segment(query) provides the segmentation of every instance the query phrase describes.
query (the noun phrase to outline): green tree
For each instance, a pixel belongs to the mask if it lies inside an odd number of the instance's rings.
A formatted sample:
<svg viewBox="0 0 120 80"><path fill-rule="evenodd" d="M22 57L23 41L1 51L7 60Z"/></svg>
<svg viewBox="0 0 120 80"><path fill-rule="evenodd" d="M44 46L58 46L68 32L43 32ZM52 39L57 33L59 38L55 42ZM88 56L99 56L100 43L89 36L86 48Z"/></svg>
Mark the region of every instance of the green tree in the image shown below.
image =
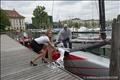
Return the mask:
<svg viewBox="0 0 120 80"><path fill-rule="evenodd" d="M79 29L82 25L82 23L78 23L79 27Z"/></svg>
<svg viewBox="0 0 120 80"><path fill-rule="evenodd" d="M89 23L85 22L84 25L84 26L88 28L89 27Z"/></svg>
<svg viewBox="0 0 120 80"><path fill-rule="evenodd" d="M62 24L60 20L59 20L58 24L59 28L62 28Z"/></svg>
<svg viewBox="0 0 120 80"><path fill-rule="evenodd" d="M45 28L46 26L46 29L49 25L50 27L50 22L47 12L45 11L45 7L43 6L37 6L33 12L33 16L34 16L32 19L32 24L38 28Z"/></svg>
<svg viewBox="0 0 120 80"><path fill-rule="evenodd" d="M70 28L74 25L73 24L72 20L70 20L68 21L68 25Z"/></svg>
<svg viewBox="0 0 120 80"><path fill-rule="evenodd" d="M74 24L75 28L79 28L79 24L77 22Z"/></svg>
<svg viewBox="0 0 120 80"><path fill-rule="evenodd" d="M7 26L11 26L10 25L9 17L7 16L5 11L1 9L0 10L0 31L5 31L5 29Z"/></svg>

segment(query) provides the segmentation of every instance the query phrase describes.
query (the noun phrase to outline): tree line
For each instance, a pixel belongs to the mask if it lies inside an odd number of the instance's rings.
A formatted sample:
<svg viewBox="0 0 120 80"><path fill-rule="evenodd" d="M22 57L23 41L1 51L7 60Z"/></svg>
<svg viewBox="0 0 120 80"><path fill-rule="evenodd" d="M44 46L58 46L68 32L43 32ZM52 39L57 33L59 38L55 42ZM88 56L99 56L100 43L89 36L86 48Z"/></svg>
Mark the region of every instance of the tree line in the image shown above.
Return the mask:
<svg viewBox="0 0 120 80"><path fill-rule="evenodd" d="M31 17L32 21L33 28L40 29L46 29L50 27L52 28L54 25L53 24L53 20L51 15L50 17L46 11L45 12L45 7L43 6L36 6L36 7L33 11L33 15L32 19ZM80 28L82 26L84 26L88 28L94 28L99 27L99 22L95 23L97 22L91 21L90 23L86 21L84 23L80 22L73 22L72 20L68 20L68 22L66 19L65 21L61 21L57 22L59 27L63 27L63 25L67 23L69 27ZM0 26L1 26L0 30L3 31L4 31L6 27L11 25L9 19L9 18L6 14L4 10L0 9L0 17L1 21ZM112 21L109 21L109 23L110 25Z"/></svg>
<svg viewBox="0 0 120 80"><path fill-rule="evenodd" d="M11 25L9 19L9 18L4 10L0 9L0 32L1 32L5 31L6 27Z"/></svg>
<svg viewBox="0 0 120 80"><path fill-rule="evenodd" d="M34 9L33 14L34 17L32 17L32 22L33 26L34 26L39 29L43 28L41 29L47 29L48 27L52 27L52 16L49 16L47 12L45 11L45 7L43 6L38 6Z"/></svg>

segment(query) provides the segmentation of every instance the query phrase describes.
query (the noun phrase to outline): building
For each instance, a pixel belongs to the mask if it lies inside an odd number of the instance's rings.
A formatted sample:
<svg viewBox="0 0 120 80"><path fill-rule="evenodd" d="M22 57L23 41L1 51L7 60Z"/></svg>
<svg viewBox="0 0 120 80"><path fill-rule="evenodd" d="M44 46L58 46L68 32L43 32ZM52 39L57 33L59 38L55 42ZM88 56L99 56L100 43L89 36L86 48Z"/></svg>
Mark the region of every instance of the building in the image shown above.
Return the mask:
<svg viewBox="0 0 120 80"><path fill-rule="evenodd" d="M78 18L74 18L70 20L74 23L83 23L83 20L82 20Z"/></svg>
<svg viewBox="0 0 120 80"><path fill-rule="evenodd" d="M88 19L90 20L86 20L82 21L85 23L83 23L85 27L93 28L98 27L99 27L99 20L93 19Z"/></svg>
<svg viewBox="0 0 120 80"><path fill-rule="evenodd" d="M4 10L9 18L11 24L10 29L17 30L25 30L26 29L25 26L25 19L24 21L25 17L21 15L15 10Z"/></svg>
<svg viewBox="0 0 120 80"><path fill-rule="evenodd" d="M62 24L67 23L68 25L71 24L74 26L75 26L74 23L78 23L79 26L84 26L85 27L92 28L99 27L99 20L91 19L87 20L83 20L78 18L75 18L71 19L62 21L61 20Z"/></svg>

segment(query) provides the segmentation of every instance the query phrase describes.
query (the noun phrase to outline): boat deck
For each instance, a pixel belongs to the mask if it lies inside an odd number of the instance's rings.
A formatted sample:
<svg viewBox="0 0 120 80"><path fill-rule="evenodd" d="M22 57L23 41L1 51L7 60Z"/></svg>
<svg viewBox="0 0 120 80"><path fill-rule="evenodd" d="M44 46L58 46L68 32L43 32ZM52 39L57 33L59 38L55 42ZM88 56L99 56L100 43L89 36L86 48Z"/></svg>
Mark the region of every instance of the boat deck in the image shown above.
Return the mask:
<svg viewBox="0 0 120 80"><path fill-rule="evenodd" d="M70 73L65 70L58 68L58 67L54 69L54 68L51 67L47 64L41 62L41 60L37 60L39 61L37 63L40 65L36 66L30 66L29 62L37 55L34 52L18 43L6 35L1 35L1 80L82 80L82 79Z"/></svg>

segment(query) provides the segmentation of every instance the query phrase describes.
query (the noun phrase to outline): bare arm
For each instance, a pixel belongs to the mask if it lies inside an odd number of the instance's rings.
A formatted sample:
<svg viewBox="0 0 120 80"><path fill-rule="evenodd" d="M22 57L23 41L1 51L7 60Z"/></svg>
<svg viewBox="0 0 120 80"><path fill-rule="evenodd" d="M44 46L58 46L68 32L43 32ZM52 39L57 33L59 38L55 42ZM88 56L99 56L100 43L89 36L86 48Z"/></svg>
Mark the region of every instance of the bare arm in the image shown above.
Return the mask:
<svg viewBox="0 0 120 80"><path fill-rule="evenodd" d="M55 50L57 49L51 44L53 43L49 42L48 43L50 46L51 47Z"/></svg>

